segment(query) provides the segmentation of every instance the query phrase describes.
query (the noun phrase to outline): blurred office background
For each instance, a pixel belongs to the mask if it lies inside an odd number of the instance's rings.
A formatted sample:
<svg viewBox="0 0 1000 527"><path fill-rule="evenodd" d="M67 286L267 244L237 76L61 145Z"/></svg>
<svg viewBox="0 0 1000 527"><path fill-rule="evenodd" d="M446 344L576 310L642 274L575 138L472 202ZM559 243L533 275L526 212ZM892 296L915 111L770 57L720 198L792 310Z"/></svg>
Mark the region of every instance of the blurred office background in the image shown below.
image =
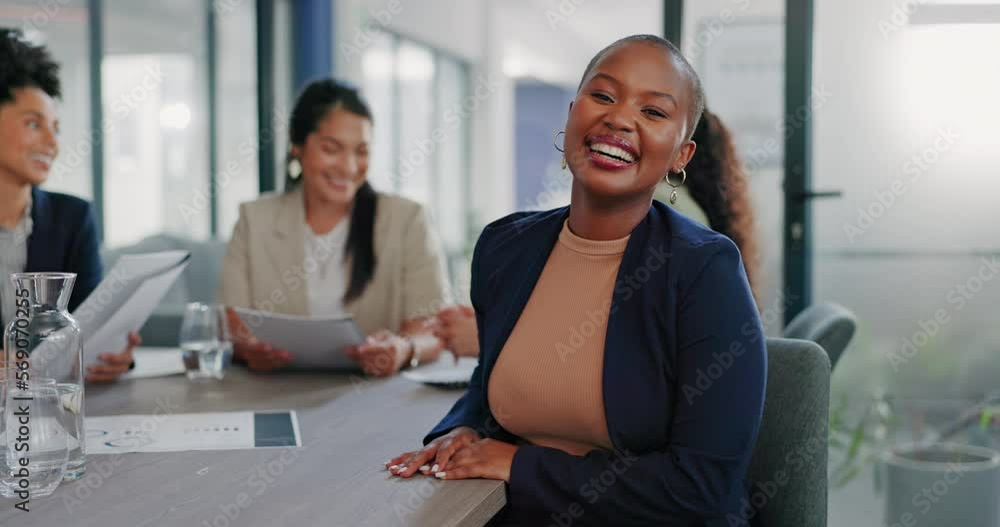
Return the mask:
<svg viewBox="0 0 1000 527"><path fill-rule="evenodd" d="M1000 98L1000 3L983 1L819 0L798 2L778 0L468 0L459 2L424 0L173 0L2 0L0 25L22 27L31 39L48 45L62 64L61 153L47 188L86 197L96 204L106 247L123 247L160 233L201 240L229 238L241 202L282 187L289 110L297 90L309 79L331 74L361 86L375 112L375 142L369 176L378 189L397 192L425 203L433 215L461 301L471 248L483 224L512 211L567 204L569 181L552 146L587 61L603 46L630 33L652 33L676 37L705 82L709 106L732 128L748 173L762 249L761 302L768 333L780 336L784 323L806 305L833 300L858 316L858 332L834 372L833 412L849 436L863 422L865 440L920 435L929 423L946 422L997 389L1000 370L1000 274L990 266L1000 260L1000 227L995 202L1000 193ZM830 525L867 525L879 515L870 497L874 469L833 467L843 479L831 487ZM894 419L872 419L889 404ZM943 309L947 322L933 322Z"/></svg>

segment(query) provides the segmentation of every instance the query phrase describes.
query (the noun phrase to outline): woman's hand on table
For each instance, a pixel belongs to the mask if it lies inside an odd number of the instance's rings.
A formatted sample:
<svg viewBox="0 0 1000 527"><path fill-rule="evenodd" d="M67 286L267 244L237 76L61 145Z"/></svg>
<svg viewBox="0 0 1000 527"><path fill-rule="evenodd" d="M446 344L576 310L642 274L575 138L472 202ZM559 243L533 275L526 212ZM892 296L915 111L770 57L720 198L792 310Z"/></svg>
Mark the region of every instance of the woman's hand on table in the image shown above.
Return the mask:
<svg viewBox="0 0 1000 527"><path fill-rule="evenodd" d="M381 377L395 374L409 361L412 350L411 344L405 339L386 330L381 330L369 336L364 343L347 349L346 354L360 364L364 372L368 375Z"/></svg>
<svg viewBox="0 0 1000 527"><path fill-rule="evenodd" d="M439 470L433 475L441 479L449 480L479 478L509 481L513 460L518 447L509 443L488 438L469 443L454 453L446 464L439 466Z"/></svg>
<svg viewBox="0 0 1000 527"><path fill-rule="evenodd" d="M133 349L141 343L140 337L135 332L129 332L125 348L120 353L101 353L98 357L101 362L97 364L93 364L87 367L86 380L89 382L109 382L117 380L119 376L129 371L134 359L133 354Z"/></svg>
<svg viewBox="0 0 1000 527"><path fill-rule="evenodd" d="M509 481L513 459L518 447L514 445L492 439L482 439L476 431L468 427L458 427L447 434L436 439L418 451L405 453L387 462L385 467L392 473L401 477L409 477L418 472L446 480L480 478Z"/></svg>
<svg viewBox="0 0 1000 527"><path fill-rule="evenodd" d="M420 450L404 453L391 459L385 463L386 468L393 474L402 477L410 477L418 471L424 474L433 474L441 471L439 467L446 466L454 454L463 448L481 439L480 435L471 427L457 427L448 433L437 438L430 442Z"/></svg>

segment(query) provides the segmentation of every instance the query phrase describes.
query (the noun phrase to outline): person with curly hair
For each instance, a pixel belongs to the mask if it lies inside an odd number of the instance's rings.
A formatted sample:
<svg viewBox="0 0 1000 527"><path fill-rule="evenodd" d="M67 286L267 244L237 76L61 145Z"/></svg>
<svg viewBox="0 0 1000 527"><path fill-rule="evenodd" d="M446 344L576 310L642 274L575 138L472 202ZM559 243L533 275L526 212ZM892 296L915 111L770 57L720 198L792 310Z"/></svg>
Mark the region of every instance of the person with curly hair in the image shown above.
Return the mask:
<svg viewBox="0 0 1000 527"><path fill-rule="evenodd" d="M697 144L697 148L686 170L687 175L685 183L678 187L678 199L673 208L731 239L739 248L750 284L757 298L759 289L758 278L759 252L755 229L755 222L746 174L736 151L736 147L730 130L717 115L706 109L691 139ZM668 203L669 184L662 182L653 198ZM678 183L675 175L671 181Z"/></svg>
<svg viewBox="0 0 1000 527"><path fill-rule="evenodd" d="M57 101L61 95L58 65L45 48L28 42L19 30L0 28L0 279L0 318L5 326L14 316L14 291L8 275L21 272L69 272L77 275L69 304L71 312L97 287L102 275L97 229L90 204L80 198L39 189L48 176L59 151ZM140 343L135 333L129 335L121 352L100 354L101 363L87 365L87 381L112 381L133 366L133 348Z"/></svg>

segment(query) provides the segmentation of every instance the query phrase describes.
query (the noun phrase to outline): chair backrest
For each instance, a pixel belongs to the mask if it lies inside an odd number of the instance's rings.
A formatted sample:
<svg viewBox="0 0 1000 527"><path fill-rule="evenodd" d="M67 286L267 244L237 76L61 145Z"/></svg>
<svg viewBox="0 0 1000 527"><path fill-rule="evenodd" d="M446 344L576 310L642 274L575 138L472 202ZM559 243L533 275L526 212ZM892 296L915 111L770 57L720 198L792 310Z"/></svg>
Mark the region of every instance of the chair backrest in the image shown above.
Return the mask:
<svg viewBox="0 0 1000 527"><path fill-rule="evenodd" d="M190 251L191 257L187 267L184 272L188 287L189 301L194 301L208 303L214 303L221 273L223 260L227 247L227 242L213 239L206 241L181 240L179 248Z"/></svg>
<svg viewBox="0 0 1000 527"><path fill-rule="evenodd" d="M136 254L178 250L181 248L182 239L174 235L162 233L149 236L131 245L118 247L111 249L103 249L102 258L105 273L109 272L121 256L129 254ZM187 271L184 272L165 294L161 304L176 305L183 305L189 296L189 290L186 278Z"/></svg>
<svg viewBox="0 0 1000 527"><path fill-rule="evenodd" d="M763 418L748 472L748 478L751 483L750 502L759 517L759 524L768 527L799 526L804 527L825 526L827 521L827 488L828 429L831 368L827 353L812 341L773 338L767 340L768 370Z"/></svg>
<svg viewBox="0 0 1000 527"><path fill-rule="evenodd" d="M810 306L797 315L787 326L782 334L784 338L808 340L815 342L821 346L829 355L831 364L835 366L850 342L855 332L857 324L857 318L851 311L840 305L833 303L818 303Z"/></svg>

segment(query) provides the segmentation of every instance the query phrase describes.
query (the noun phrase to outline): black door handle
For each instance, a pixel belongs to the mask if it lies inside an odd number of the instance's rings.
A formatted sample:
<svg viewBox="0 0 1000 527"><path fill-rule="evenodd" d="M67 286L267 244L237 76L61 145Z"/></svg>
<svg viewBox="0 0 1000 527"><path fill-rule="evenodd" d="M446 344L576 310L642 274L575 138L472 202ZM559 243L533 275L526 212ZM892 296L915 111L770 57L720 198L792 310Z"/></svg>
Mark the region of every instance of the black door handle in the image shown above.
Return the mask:
<svg viewBox="0 0 1000 527"><path fill-rule="evenodd" d="M810 199L819 199L838 198L842 197L842 191L836 190L838 191L807 191L796 194L796 198L801 201L804 201Z"/></svg>

